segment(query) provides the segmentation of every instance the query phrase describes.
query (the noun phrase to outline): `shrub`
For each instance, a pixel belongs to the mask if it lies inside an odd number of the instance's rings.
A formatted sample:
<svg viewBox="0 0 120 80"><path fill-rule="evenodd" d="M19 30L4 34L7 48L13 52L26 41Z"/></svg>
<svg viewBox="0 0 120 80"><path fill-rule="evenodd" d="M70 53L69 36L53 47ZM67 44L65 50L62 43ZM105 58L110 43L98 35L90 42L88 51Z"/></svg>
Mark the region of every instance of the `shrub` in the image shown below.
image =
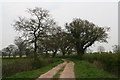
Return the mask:
<svg viewBox="0 0 120 80"><path fill-rule="evenodd" d="M96 62L97 66L99 62L99 66L100 64L101 66L104 70L116 75L120 77L120 73L119 75L120 71L119 69L120 65L120 63L119 65L120 61L119 58L120 60L120 54L118 53L111 54L105 53L101 53L103 54L84 54L82 57L82 59L89 61L90 63L94 63L94 65L96 60Z"/></svg>
<svg viewBox="0 0 120 80"><path fill-rule="evenodd" d="M2 76L5 77L13 75L20 72L31 70L40 68L54 62L58 60L56 59L49 58L45 58L39 57L41 58L37 58L39 59L35 61L33 59L25 60L20 60L22 61L19 60L11 62L4 62L2 65Z"/></svg>
<svg viewBox="0 0 120 80"><path fill-rule="evenodd" d="M18 62L17 60L16 62L4 63L3 62L2 69L2 75L3 77L12 75L13 74L24 71L27 71L33 69L33 67L30 61L20 61Z"/></svg>
<svg viewBox="0 0 120 80"><path fill-rule="evenodd" d="M32 60L32 66L34 66L34 68L40 68L54 62L55 60L51 58L41 58L43 57L36 59L37 60Z"/></svg>

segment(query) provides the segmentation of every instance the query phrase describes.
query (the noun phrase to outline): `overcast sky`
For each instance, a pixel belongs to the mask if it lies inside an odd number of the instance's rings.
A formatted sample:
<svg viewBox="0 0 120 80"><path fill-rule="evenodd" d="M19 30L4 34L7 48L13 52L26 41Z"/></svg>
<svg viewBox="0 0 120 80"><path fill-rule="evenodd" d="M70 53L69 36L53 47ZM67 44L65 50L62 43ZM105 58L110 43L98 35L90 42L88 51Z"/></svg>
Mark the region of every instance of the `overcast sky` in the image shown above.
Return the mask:
<svg viewBox="0 0 120 80"><path fill-rule="evenodd" d="M41 7L50 11L50 13L57 23L62 27L63 27L66 22L68 22L72 21L73 18L79 18L90 21L99 26L103 27L107 26L111 28L110 33L109 31L109 36L108 43L98 43L94 44L91 48L95 51L97 50L97 47L101 45L105 47L106 51L112 50L113 49L112 46L118 44L118 3L116 2L81 2L69 2L65 1L67 2L6 2L2 3L2 5L0 10L1 15L0 16L2 20L0 22L2 21L2 26L1 28L2 32L0 31L0 35L2 33L1 38L0 36L0 41L2 38L2 42L0 42L0 49L1 49L9 45L9 44L13 44L16 35L17 37L18 35L15 31L12 25L10 24L13 24L14 20L18 19L18 16L22 16L27 17L29 14L26 12L24 11L28 8ZM1 23L0 25L1 27Z"/></svg>

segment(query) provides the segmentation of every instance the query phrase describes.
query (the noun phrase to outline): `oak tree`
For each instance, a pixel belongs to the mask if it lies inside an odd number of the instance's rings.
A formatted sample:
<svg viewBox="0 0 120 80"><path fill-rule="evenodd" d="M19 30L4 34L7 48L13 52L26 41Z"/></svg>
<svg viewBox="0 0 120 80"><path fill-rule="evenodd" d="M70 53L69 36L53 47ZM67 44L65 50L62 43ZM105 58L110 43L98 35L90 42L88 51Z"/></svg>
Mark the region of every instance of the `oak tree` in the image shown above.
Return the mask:
<svg viewBox="0 0 120 80"><path fill-rule="evenodd" d="M48 29L50 29L48 28L52 26L56 23L53 21L53 18L52 20L49 14L49 11L46 10L42 8L36 8L38 7L32 9L28 9L27 11L31 16L31 18L25 18L19 17L19 20L16 21L14 25L14 26L17 31L21 31L22 32L24 36L28 38L29 41L30 39L30 42L34 44L34 58L37 58L37 55L38 43L37 43L39 38L44 36L46 34Z"/></svg>
<svg viewBox="0 0 120 80"><path fill-rule="evenodd" d="M74 43L76 50L78 55L83 54L84 54L84 53L86 49L97 41L102 42L107 42L108 35L107 30L108 32L109 28L100 27L91 22L87 21L88 20L83 20L79 18L75 18L72 22L68 23L67 22L65 26L69 34L70 33L72 36L71 40L72 38L72 43Z"/></svg>

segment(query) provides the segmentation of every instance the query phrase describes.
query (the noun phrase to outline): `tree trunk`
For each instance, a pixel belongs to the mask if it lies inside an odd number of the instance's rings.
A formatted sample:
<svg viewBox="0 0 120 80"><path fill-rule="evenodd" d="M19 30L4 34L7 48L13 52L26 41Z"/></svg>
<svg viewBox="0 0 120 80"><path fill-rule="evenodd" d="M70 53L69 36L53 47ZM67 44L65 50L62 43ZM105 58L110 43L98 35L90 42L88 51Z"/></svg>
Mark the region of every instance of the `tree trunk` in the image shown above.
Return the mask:
<svg viewBox="0 0 120 80"><path fill-rule="evenodd" d="M70 55L71 53L69 50L67 54Z"/></svg>
<svg viewBox="0 0 120 80"><path fill-rule="evenodd" d="M48 57L48 54L49 56L47 49L46 51L46 57Z"/></svg>
<svg viewBox="0 0 120 80"><path fill-rule="evenodd" d="M83 55L85 51L82 46L81 46L78 44L76 44L77 55Z"/></svg>
<svg viewBox="0 0 120 80"><path fill-rule="evenodd" d="M84 53L84 49L78 48L77 51L78 56L79 55L83 55Z"/></svg>
<svg viewBox="0 0 120 80"><path fill-rule="evenodd" d="M36 61L37 57L37 43L35 39L34 46L34 58Z"/></svg>
<svg viewBox="0 0 120 80"><path fill-rule="evenodd" d="M63 52L63 57L65 54L65 52Z"/></svg>
<svg viewBox="0 0 120 80"><path fill-rule="evenodd" d="M9 54L9 59L10 57L10 52Z"/></svg>
<svg viewBox="0 0 120 80"><path fill-rule="evenodd" d="M80 53L80 48L75 49L77 50L77 55L80 55L81 51Z"/></svg>
<svg viewBox="0 0 120 80"><path fill-rule="evenodd" d="M19 55L20 59L22 56L22 52L20 50Z"/></svg>
<svg viewBox="0 0 120 80"><path fill-rule="evenodd" d="M65 51L62 50L63 57L65 55Z"/></svg>
<svg viewBox="0 0 120 80"><path fill-rule="evenodd" d="M20 53L19 57L21 58L22 56Z"/></svg>
<svg viewBox="0 0 120 80"><path fill-rule="evenodd" d="M16 55L13 55L13 58L16 58Z"/></svg>
<svg viewBox="0 0 120 80"><path fill-rule="evenodd" d="M2 59L4 57L4 53L2 51L1 57L2 55Z"/></svg>
<svg viewBox="0 0 120 80"><path fill-rule="evenodd" d="M34 60L37 60L37 40L36 31L34 31L34 39L35 37L34 44Z"/></svg>
<svg viewBox="0 0 120 80"><path fill-rule="evenodd" d="M82 55L86 52L85 51L82 47L80 50L80 54Z"/></svg>
<svg viewBox="0 0 120 80"><path fill-rule="evenodd" d="M56 49L53 53L53 56L52 57L54 58L57 52L57 51Z"/></svg>

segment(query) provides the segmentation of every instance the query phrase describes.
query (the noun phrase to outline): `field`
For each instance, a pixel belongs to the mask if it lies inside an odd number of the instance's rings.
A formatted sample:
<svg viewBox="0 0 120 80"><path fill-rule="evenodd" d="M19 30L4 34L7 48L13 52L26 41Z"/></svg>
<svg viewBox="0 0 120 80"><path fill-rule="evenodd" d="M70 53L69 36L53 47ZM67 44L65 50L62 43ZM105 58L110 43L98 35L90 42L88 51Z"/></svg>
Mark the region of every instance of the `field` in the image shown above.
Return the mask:
<svg viewBox="0 0 120 80"><path fill-rule="evenodd" d="M38 68L35 68L31 63L32 60L28 58L22 59L4 59L2 60L3 64L3 78L16 78L14 79L21 78L30 78L31 80L36 78L40 76L42 74L48 71L57 65L63 62L62 60L63 58L67 60L73 61L75 64L74 70L75 74L75 77L78 78L83 78L80 80L86 80L86 78L90 79L94 78L92 79L99 78L112 78L117 79L115 78L120 77L119 72L120 72L119 69L120 64L119 66L120 59L119 61L120 54L119 53L111 54L105 53L101 53L103 54L84 54L82 57L82 61L79 56L74 55L58 56L55 58L44 58L40 57L40 61L41 65L40 64ZM54 77L55 79L56 77L56 75L59 76L60 74L56 74Z"/></svg>
<svg viewBox="0 0 120 80"><path fill-rule="evenodd" d="M42 58L39 59L39 62L37 62L38 63L36 67L36 62L35 62L31 59L30 58L26 58L24 59L3 59L2 62L2 76L3 78L6 77L13 75L17 73L24 72L24 71L28 71L38 69L53 63L56 62L60 61L58 60L60 59L45 58L44 59Z"/></svg>
<svg viewBox="0 0 120 80"><path fill-rule="evenodd" d="M120 71L120 68L119 70L120 66L120 53L104 53L98 54L100 53L97 53L93 54L84 54L80 59L80 56L73 55L67 56L69 55L63 56L58 56L58 58L70 58L79 60L83 60L86 61L100 69L102 69L107 72L109 73L117 76L120 77L120 73L119 75Z"/></svg>
<svg viewBox="0 0 120 80"><path fill-rule="evenodd" d="M81 61L73 59L69 59L75 63L75 74L76 78L115 78L117 77L113 75L108 73L109 72L106 72L101 69L100 69L93 65L85 61Z"/></svg>
<svg viewBox="0 0 120 80"><path fill-rule="evenodd" d="M119 70L120 66L120 63L119 65L120 61L120 54L119 53L111 54L105 53L101 53L103 54L85 54L83 57L83 59L95 65L99 68L103 68L102 69L111 73L120 77L120 73L119 75L120 72L120 68Z"/></svg>
<svg viewBox="0 0 120 80"><path fill-rule="evenodd" d="M20 58L16 59L4 59L3 58L2 63L6 63L15 62L23 61L27 61L31 60L27 58L23 59L18 59Z"/></svg>
<svg viewBox="0 0 120 80"><path fill-rule="evenodd" d="M8 77L9 78L36 78L40 76L42 74L46 72L57 65L63 62L62 60L58 61L56 63L50 64L47 66L43 67L39 69L29 71L18 73L12 76Z"/></svg>
<svg viewBox="0 0 120 80"><path fill-rule="evenodd" d="M3 58L9 58L9 56L3 56ZM14 56L10 56L10 58L13 58ZM22 58L23 56L23 58L27 56L23 55ZM15 56L17 58L19 58L19 56ZM1 55L0 57L2 57Z"/></svg>

